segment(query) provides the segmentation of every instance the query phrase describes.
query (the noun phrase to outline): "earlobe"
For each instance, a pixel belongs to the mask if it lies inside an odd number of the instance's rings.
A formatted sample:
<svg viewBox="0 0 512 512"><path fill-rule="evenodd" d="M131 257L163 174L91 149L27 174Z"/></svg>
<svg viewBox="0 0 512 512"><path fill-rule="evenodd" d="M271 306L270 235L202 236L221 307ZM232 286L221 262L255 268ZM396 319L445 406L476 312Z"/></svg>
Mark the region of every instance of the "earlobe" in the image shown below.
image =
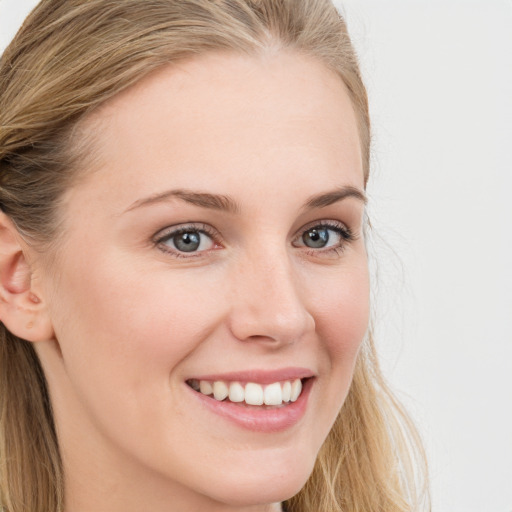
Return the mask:
<svg viewBox="0 0 512 512"><path fill-rule="evenodd" d="M53 329L44 302L37 292L33 290L33 274L26 257L26 248L22 248L21 238L14 224L4 213L0 211L0 320L12 334L28 341L36 342L53 338Z"/></svg>

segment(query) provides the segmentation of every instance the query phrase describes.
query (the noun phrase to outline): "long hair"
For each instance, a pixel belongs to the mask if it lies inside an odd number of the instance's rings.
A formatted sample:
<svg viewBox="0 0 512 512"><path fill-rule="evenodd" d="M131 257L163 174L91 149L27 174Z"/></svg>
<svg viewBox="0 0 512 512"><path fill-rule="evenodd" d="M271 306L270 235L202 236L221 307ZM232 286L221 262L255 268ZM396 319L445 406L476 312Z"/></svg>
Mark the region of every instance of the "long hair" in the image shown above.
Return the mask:
<svg viewBox="0 0 512 512"><path fill-rule="evenodd" d="M357 117L366 184L369 174L370 148L370 125L367 95L344 20L329 0L43 0L31 14L0 59L0 206L21 233L37 250L47 250L59 235L59 200L81 170L87 171L87 143L80 134L80 122L95 109L154 70L194 55L217 51L256 55L280 48L314 57L337 74L346 86ZM386 385L379 368L371 332L362 345L348 397L318 457L313 473L300 493L284 503L289 512L403 512L417 510L424 487L424 455L414 427ZM31 344L12 335L0 324L0 508L10 512L62 512L64 477L45 377Z"/></svg>

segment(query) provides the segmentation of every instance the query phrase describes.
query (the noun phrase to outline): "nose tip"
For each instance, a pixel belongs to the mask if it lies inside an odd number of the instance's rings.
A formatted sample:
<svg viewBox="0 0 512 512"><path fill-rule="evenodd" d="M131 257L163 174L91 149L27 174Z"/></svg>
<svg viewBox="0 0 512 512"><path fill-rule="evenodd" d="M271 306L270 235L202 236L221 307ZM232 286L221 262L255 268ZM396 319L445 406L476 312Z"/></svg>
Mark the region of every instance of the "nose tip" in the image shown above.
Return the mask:
<svg viewBox="0 0 512 512"><path fill-rule="evenodd" d="M260 265L258 272L254 267L246 269L237 279L230 318L230 330L236 338L242 341L256 341L269 343L275 346L290 344L299 340L307 333L315 330L315 324L314 317L308 309L303 291L290 269L284 265L277 266Z"/></svg>

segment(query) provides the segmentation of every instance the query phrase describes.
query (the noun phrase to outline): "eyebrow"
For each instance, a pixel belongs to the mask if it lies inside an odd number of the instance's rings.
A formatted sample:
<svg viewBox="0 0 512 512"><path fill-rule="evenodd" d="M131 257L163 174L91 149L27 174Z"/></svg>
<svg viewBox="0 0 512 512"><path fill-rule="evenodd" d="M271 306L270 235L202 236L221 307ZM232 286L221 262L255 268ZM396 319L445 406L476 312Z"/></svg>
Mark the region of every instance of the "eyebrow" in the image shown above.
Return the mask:
<svg viewBox="0 0 512 512"><path fill-rule="evenodd" d="M186 202L200 207L222 211L235 214L240 213L241 209L240 205L229 196L182 189L176 189L153 195L136 201L125 211L130 211L137 208L161 202L166 202L174 198L177 198ZM367 200L365 192L353 186L343 186L327 192L311 196L304 204L302 210L309 210L317 208L323 208L350 197L352 197L366 204Z"/></svg>
<svg viewBox="0 0 512 512"><path fill-rule="evenodd" d="M360 201L366 205L367 203L367 198L363 190L351 186L343 186L328 192L312 196L306 202L303 208L307 210L326 207L340 201L344 200L345 198L352 197Z"/></svg>
<svg viewBox="0 0 512 512"><path fill-rule="evenodd" d="M180 189L176 189L153 195L149 197L135 201L126 211L129 211L142 206L146 206L157 203L168 201L173 198L177 198L191 204L205 208L223 211L230 213L239 213L240 209L239 204L228 196Z"/></svg>

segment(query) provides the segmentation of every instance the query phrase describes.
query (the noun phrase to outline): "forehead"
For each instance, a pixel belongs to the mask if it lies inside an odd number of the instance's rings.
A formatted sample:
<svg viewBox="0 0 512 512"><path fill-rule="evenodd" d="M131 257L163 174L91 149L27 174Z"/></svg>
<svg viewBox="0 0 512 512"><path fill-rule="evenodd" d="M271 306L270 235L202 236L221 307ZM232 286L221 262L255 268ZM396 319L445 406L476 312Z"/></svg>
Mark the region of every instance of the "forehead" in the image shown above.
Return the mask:
<svg viewBox="0 0 512 512"><path fill-rule="evenodd" d="M171 179L173 187L189 187L191 178L199 180L202 186L214 189L221 187L224 182L246 188L258 186L258 179L274 179L279 176L293 184L294 177L307 168L310 172L301 174L303 179L324 179L326 187L348 185L363 187L363 174L356 116L344 84L340 78L315 59L292 52L282 52L254 57L232 54L209 54L164 67L148 76L104 105L95 115L91 123L95 131L95 149L104 187L111 192L121 178L131 183L138 194L154 193L156 189L168 187Z"/></svg>

